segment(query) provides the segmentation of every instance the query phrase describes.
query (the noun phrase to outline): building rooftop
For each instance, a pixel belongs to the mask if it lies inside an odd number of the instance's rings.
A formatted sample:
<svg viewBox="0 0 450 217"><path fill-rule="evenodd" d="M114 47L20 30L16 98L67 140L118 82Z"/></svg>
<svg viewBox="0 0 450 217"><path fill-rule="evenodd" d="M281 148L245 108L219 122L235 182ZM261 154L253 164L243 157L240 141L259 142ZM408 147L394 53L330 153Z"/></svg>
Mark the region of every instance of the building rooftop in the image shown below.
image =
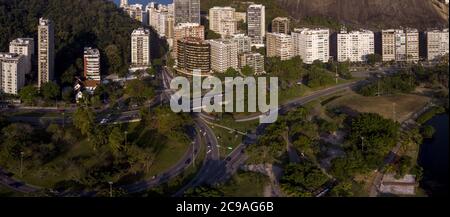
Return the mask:
<svg viewBox="0 0 450 217"><path fill-rule="evenodd" d="M329 33L329 29L327 28L316 28L312 29L308 28L295 28L293 32L297 33L308 34L312 34L325 33L325 32Z"/></svg>
<svg viewBox="0 0 450 217"><path fill-rule="evenodd" d="M197 27L201 25L197 23L180 23L176 25L175 28L176 29L188 27Z"/></svg>
<svg viewBox="0 0 450 217"><path fill-rule="evenodd" d="M99 55L100 53L98 49L93 48L89 47L85 47L84 50L84 55Z"/></svg>
<svg viewBox="0 0 450 217"><path fill-rule="evenodd" d="M140 27L142 28L140 28L133 30L132 35L149 35L150 33L151 32L147 29Z"/></svg>
<svg viewBox="0 0 450 217"><path fill-rule="evenodd" d="M3 60L18 60L20 59L22 55L16 54L17 53L12 53L0 52L0 59Z"/></svg>
<svg viewBox="0 0 450 217"><path fill-rule="evenodd" d="M18 38L13 40L9 43L12 45L28 45L33 42L34 42L34 39L32 38Z"/></svg>
<svg viewBox="0 0 450 217"><path fill-rule="evenodd" d="M52 21L48 19L42 18L42 16L39 20L39 25L44 26L48 26L46 25L52 24Z"/></svg>
<svg viewBox="0 0 450 217"><path fill-rule="evenodd" d="M194 44L203 45L210 44L200 38L192 37L185 37L187 38L180 39L179 42L184 43Z"/></svg>

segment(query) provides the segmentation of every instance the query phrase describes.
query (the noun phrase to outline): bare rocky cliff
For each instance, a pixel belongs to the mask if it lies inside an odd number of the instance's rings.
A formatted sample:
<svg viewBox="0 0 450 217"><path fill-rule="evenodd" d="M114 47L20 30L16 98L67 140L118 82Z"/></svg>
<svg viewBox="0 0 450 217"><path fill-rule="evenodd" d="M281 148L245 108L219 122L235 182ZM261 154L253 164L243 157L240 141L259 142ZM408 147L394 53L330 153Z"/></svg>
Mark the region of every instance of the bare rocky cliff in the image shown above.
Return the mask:
<svg viewBox="0 0 450 217"><path fill-rule="evenodd" d="M340 22L357 26L368 26L374 28L385 28L401 26L407 26L416 27L421 29L448 26L448 7L436 0L276 0L282 8L288 11L292 17L300 19L306 17L318 17L323 16L332 18Z"/></svg>

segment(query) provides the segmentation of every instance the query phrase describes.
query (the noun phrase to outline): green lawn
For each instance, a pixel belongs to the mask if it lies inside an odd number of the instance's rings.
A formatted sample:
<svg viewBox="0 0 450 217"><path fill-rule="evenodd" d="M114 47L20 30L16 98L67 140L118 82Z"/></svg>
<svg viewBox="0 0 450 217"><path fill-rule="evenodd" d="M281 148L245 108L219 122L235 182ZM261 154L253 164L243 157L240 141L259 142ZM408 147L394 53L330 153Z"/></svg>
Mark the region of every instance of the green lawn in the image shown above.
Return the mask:
<svg viewBox="0 0 450 217"><path fill-rule="evenodd" d="M419 110L429 102L430 98L425 96L413 94L399 94L388 96L369 97L365 97L356 93L352 91L347 91L343 96L326 105L331 108L336 107L345 106L350 108L359 112L376 113L386 118L393 118L395 113L396 120L401 122L408 118L411 114L418 110Z"/></svg>
<svg viewBox="0 0 450 217"><path fill-rule="evenodd" d="M177 140L173 138L169 138L168 142L167 143L158 154L155 159L154 162L150 168L149 173L145 175L148 177L152 177L154 175L160 174L169 169L177 163L183 157L187 150L190 144L186 144Z"/></svg>
<svg viewBox="0 0 450 217"><path fill-rule="evenodd" d="M264 188L268 185L269 181L268 177L264 176L265 175L249 172L239 172L233 176L232 179L223 185L218 188L223 192L225 197L264 197Z"/></svg>

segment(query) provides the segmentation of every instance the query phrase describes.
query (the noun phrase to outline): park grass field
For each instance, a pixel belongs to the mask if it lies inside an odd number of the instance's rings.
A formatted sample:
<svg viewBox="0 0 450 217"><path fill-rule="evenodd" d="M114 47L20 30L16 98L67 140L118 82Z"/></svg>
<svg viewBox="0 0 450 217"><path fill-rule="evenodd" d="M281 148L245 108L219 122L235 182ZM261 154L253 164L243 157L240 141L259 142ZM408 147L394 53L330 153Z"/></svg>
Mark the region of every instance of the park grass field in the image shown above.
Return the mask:
<svg viewBox="0 0 450 217"><path fill-rule="evenodd" d="M419 110L429 102L430 98L425 96L413 94L398 94L389 96L385 96L367 97L360 95L352 91L348 91L343 93L341 97L336 99L328 104L327 106L331 108L336 107L347 107L354 110L359 112L370 113L376 113L386 118L393 119L395 113L395 119L400 122L404 121L411 115L415 112Z"/></svg>

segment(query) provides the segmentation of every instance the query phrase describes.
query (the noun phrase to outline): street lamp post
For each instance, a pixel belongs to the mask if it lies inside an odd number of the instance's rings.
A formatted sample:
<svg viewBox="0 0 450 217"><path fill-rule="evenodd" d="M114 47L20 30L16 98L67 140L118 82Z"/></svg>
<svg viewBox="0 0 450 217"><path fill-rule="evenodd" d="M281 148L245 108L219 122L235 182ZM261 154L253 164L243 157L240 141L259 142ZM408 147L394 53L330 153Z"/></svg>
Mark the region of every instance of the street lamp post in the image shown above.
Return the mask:
<svg viewBox="0 0 450 217"><path fill-rule="evenodd" d="M113 183L114 182L110 181L108 183L110 187L110 197L113 197L113 193L112 188Z"/></svg>
<svg viewBox="0 0 450 217"><path fill-rule="evenodd" d="M128 131L125 131L125 144L127 147L127 137Z"/></svg>
<svg viewBox="0 0 450 217"><path fill-rule="evenodd" d="M361 136L362 146L362 150L364 153L364 137Z"/></svg>
<svg viewBox="0 0 450 217"><path fill-rule="evenodd" d="M192 158L193 164L194 169L195 167L195 141L192 142L193 147Z"/></svg>
<svg viewBox="0 0 450 217"><path fill-rule="evenodd" d="M22 152L24 151L20 152L21 157L20 160L20 176L22 179L23 175L23 160L24 152Z"/></svg>

